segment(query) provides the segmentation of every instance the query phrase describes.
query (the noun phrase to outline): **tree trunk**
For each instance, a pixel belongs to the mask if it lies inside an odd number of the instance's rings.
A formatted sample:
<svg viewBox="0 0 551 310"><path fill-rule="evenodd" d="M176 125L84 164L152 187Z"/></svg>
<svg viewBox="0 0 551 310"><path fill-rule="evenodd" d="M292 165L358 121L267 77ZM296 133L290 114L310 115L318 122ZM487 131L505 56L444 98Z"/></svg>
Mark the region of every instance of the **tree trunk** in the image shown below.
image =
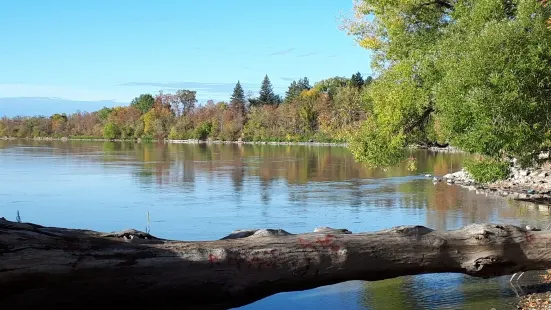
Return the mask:
<svg viewBox="0 0 551 310"><path fill-rule="evenodd" d="M290 234L282 230L263 230L237 231L219 241L191 242L163 240L135 230L106 234L92 231L45 227L32 224L11 222L0 218L0 309L35 308L52 305L59 309L87 306L114 308L123 304L125 308L138 307L197 309L222 309L243 305L279 292L308 289L350 280L362 280L373 281L401 276L429 273L454 272L480 277L492 277L521 271L551 268L551 254L547 248L547 242L551 240L551 232L535 232L508 225L474 224L455 231L436 231L420 226L403 226L377 232L352 234L348 231L323 228L307 234Z"/></svg>

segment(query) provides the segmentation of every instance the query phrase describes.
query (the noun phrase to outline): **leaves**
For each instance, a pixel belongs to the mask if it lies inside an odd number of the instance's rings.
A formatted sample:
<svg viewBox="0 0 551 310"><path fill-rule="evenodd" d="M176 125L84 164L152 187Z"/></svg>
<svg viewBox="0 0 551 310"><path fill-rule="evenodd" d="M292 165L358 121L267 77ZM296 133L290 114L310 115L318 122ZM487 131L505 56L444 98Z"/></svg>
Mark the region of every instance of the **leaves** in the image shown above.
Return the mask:
<svg viewBox="0 0 551 310"><path fill-rule="evenodd" d="M370 87L364 100L372 109L372 116L359 132L352 149L357 158L374 165L390 165L402 160L399 149L413 143L449 142L468 151L496 158L516 157L523 163L533 162L539 153L550 146L551 116L551 36L547 29L551 11L545 0L542 6L530 0L503 1L489 0L429 1L411 0L363 0L356 3L353 21L348 20L343 26L355 39L374 52L373 65L380 75Z"/></svg>

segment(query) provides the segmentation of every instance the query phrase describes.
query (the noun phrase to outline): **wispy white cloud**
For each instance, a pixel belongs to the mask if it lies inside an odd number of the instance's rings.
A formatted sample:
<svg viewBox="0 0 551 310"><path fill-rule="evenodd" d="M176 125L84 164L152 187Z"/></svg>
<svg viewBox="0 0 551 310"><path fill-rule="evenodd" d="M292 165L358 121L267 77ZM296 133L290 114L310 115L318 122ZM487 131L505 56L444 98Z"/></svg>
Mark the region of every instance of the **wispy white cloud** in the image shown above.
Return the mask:
<svg viewBox="0 0 551 310"><path fill-rule="evenodd" d="M296 56L301 58L303 57L307 57L314 56L319 54L319 52L308 52L310 53L301 54Z"/></svg>
<svg viewBox="0 0 551 310"><path fill-rule="evenodd" d="M280 79L287 82L291 82L295 80L295 78L289 77L280 77Z"/></svg>
<svg viewBox="0 0 551 310"><path fill-rule="evenodd" d="M268 56L275 56L288 54L296 49L294 48L289 48L287 49L278 51L268 54Z"/></svg>

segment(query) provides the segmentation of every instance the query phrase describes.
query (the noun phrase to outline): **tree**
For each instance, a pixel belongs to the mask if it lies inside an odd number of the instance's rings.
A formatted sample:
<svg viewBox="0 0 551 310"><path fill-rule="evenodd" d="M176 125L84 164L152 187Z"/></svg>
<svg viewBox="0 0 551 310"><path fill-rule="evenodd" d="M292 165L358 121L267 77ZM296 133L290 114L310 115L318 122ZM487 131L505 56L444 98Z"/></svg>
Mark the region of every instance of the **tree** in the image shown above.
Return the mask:
<svg viewBox="0 0 551 310"><path fill-rule="evenodd" d="M243 116L245 112L246 100L244 91L239 81L238 81L234 88L231 98L230 105L231 108L235 110Z"/></svg>
<svg viewBox="0 0 551 310"><path fill-rule="evenodd" d="M356 72L358 73L353 74L350 80L351 86L359 88L361 88L364 86L365 82L360 72Z"/></svg>
<svg viewBox="0 0 551 310"><path fill-rule="evenodd" d="M407 1L359 0L355 7L357 19L344 20L344 28L355 37L360 45L373 51L373 67L380 75L369 87L368 96L373 108L372 114L350 145L357 159L377 166L394 164L404 159L404 146L414 143L428 144L448 142L467 151L502 160L509 157L518 158L523 165L535 163L539 154L551 146L550 98L551 94L551 37L545 25L551 14L551 8L541 6L531 0L505 1L486 0L474 1Z"/></svg>
<svg viewBox="0 0 551 310"><path fill-rule="evenodd" d="M109 122L104 126L103 133L104 138L109 139L115 139L119 137L120 135L120 130L116 124L112 122Z"/></svg>
<svg viewBox="0 0 551 310"><path fill-rule="evenodd" d="M260 91L259 90L259 95L258 99L262 105L263 104L272 105L280 103L281 99L277 96L275 94L273 91L273 87L270 80L268 76L266 75L263 80Z"/></svg>
<svg viewBox="0 0 551 310"><path fill-rule="evenodd" d="M103 108L98 111L97 110L98 117L102 122L106 121L109 116L113 110L112 108L104 107Z"/></svg>
<svg viewBox="0 0 551 310"><path fill-rule="evenodd" d="M192 242L165 240L133 229L111 233L102 233L89 230L67 229L12 222L0 218L0 243L2 247L2 265L0 281L3 308L10 309L40 308L55 305L57 309L91 308L117 307L122 305L126 308L171 308L176 301L183 309L225 309L238 307L279 292L308 289L350 280L374 281L408 275L453 272L479 277L493 277L529 270L539 270L551 267L551 255L546 244L551 236L550 231L529 231L510 225L475 224L451 231L437 231L421 226L401 226L377 232L354 234L345 229L317 228L314 233L292 234L280 229L241 230L215 241Z"/></svg>
<svg viewBox="0 0 551 310"><path fill-rule="evenodd" d="M131 103L131 106L133 106L140 110L142 114L144 114L148 112L153 106L155 102L155 101L154 97L150 94L141 94L140 96L133 99Z"/></svg>
<svg viewBox="0 0 551 310"><path fill-rule="evenodd" d="M303 92L301 91L309 90L312 88L307 77L298 80L298 82L296 81L291 82L286 93L285 100L285 102L290 102L292 101L298 96Z"/></svg>
<svg viewBox="0 0 551 310"><path fill-rule="evenodd" d="M196 91L184 90L177 90L176 95L177 101L182 104L181 110L182 108L181 114L178 108L175 109L177 110L176 115L185 115L186 115L192 111L195 107L195 103L197 102L196 95Z"/></svg>

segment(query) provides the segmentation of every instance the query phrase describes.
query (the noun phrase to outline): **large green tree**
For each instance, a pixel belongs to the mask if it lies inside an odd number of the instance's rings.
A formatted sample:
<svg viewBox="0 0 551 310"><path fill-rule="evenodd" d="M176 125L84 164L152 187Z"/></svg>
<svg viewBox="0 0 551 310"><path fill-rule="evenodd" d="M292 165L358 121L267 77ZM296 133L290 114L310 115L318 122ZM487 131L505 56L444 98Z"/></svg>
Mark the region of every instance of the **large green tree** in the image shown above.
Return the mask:
<svg viewBox="0 0 551 310"><path fill-rule="evenodd" d="M258 101L262 104L267 105L272 105L280 103L281 99L274 93L272 84L268 76L266 74L264 78L265 79L263 79L259 93Z"/></svg>
<svg viewBox="0 0 551 310"><path fill-rule="evenodd" d="M369 99L372 105L373 113L350 145L357 159L379 166L393 165L404 158L404 147L410 143L449 142L465 150L496 158L515 157L525 164L533 163L539 153L550 146L551 118L551 35L546 27L551 8L532 0L449 0L435 1L413 0L394 1L382 0L360 0L355 3L356 19L345 20L344 25L350 34L355 36L360 45L372 50L374 55L372 65L379 75L369 88Z"/></svg>
<svg viewBox="0 0 551 310"><path fill-rule="evenodd" d="M147 113L153 106L155 102L155 101L154 97L150 94L141 94L140 96L133 99L131 103L131 105L137 108L143 114Z"/></svg>
<svg viewBox="0 0 551 310"><path fill-rule="evenodd" d="M244 114L247 100L246 100L244 91L239 81L238 81L235 86L232 94L230 100L230 106L241 114Z"/></svg>
<svg viewBox="0 0 551 310"><path fill-rule="evenodd" d="M299 96L301 92L305 90L309 90L312 88L307 77L303 77L305 78L302 78L297 81L293 81L289 86L285 96L285 102L290 102L292 101Z"/></svg>

